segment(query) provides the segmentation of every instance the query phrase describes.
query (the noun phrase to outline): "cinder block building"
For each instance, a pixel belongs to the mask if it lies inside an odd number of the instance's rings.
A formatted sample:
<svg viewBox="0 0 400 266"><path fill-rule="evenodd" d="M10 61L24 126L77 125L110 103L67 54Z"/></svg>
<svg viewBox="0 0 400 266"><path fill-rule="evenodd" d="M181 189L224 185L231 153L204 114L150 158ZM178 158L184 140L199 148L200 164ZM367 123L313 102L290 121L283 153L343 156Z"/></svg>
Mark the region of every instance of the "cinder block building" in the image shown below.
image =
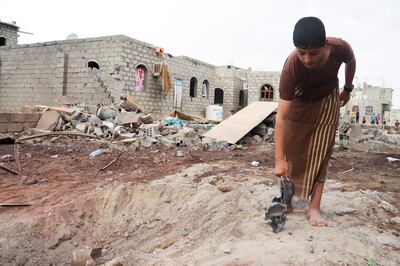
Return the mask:
<svg viewBox="0 0 400 266"><path fill-rule="evenodd" d="M393 89L370 85L366 83L363 83L362 87L355 87L351 95L350 101L346 106L345 110L351 112L359 112L360 118L360 122L364 116L368 122L371 120L371 115L373 114L381 116L382 120L384 119L388 120L391 116Z"/></svg>
<svg viewBox="0 0 400 266"><path fill-rule="evenodd" d="M145 111L159 117L176 110L190 114L205 116L206 107L215 104L222 105L225 117L232 110L240 109L254 101L274 101L279 99L278 88L280 72L254 71L233 66L217 66L185 56L174 56L164 52L158 47L123 35L56 41L19 45L17 41L19 28L13 23L0 22L0 111L19 111L22 106L40 104L44 105L77 104L91 105L108 104L112 101L118 101L118 97L128 90ZM166 92L166 82L160 72L164 65L168 67L171 89Z"/></svg>

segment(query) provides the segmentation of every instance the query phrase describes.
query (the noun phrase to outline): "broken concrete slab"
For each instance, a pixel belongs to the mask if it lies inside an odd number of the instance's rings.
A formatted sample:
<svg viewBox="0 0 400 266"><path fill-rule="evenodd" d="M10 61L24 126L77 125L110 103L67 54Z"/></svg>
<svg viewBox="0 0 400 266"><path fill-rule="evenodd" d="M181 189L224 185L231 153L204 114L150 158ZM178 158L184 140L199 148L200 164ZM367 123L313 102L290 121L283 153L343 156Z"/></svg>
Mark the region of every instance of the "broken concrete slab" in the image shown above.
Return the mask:
<svg viewBox="0 0 400 266"><path fill-rule="evenodd" d="M351 142L356 143L362 143L366 141L374 138L374 135L361 135L357 137L356 137L353 139L351 139Z"/></svg>
<svg viewBox="0 0 400 266"><path fill-rule="evenodd" d="M52 110L50 111L46 111L43 113L36 126L36 128L40 129L53 131L59 121L60 115L58 111Z"/></svg>
<svg viewBox="0 0 400 266"><path fill-rule="evenodd" d="M128 112L124 112L126 113L120 113L116 116L115 120L116 124L122 125L133 124L139 124L141 115L136 113Z"/></svg>
<svg viewBox="0 0 400 266"><path fill-rule="evenodd" d="M147 114L141 117L141 122L145 124L149 124L153 123L153 119L151 114Z"/></svg>
<svg viewBox="0 0 400 266"><path fill-rule="evenodd" d="M100 106L97 111L96 113L97 117L98 117L103 120L112 119L113 119L117 116L118 112L117 110L113 109L113 107Z"/></svg>
<svg viewBox="0 0 400 266"><path fill-rule="evenodd" d="M80 123L76 125L75 129L81 132L86 133L88 129L88 123Z"/></svg>
<svg viewBox="0 0 400 266"><path fill-rule="evenodd" d="M67 114L68 115L72 115L75 111L75 110L70 108L64 107L58 107L48 106L40 105L36 105L32 107L34 109L32 110L43 111L55 111Z"/></svg>
<svg viewBox="0 0 400 266"><path fill-rule="evenodd" d="M354 143L350 143L350 149L353 151L368 152L370 149L369 145L367 144Z"/></svg>
<svg viewBox="0 0 400 266"><path fill-rule="evenodd" d="M369 141L368 143L370 147L371 151L378 153L393 154L400 154L400 148L398 145L394 145L388 144L384 142L378 141Z"/></svg>
<svg viewBox="0 0 400 266"><path fill-rule="evenodd" d="M358 125L353 125L355 124L351 125L350 130L351 130L349 136L350 134L350 138L356 138L363 135L363 133L362 128Z"/></svg>
<svg viewBox="0 0 400 266"><path fill-rule="evenodd" d="M232 116L223 121L204 134L203 136L211 138L218 140L226 140L228 143L233 144L239 140L276 110L278 106L278 102L253 102L248 106L238 112Z"/></svg>

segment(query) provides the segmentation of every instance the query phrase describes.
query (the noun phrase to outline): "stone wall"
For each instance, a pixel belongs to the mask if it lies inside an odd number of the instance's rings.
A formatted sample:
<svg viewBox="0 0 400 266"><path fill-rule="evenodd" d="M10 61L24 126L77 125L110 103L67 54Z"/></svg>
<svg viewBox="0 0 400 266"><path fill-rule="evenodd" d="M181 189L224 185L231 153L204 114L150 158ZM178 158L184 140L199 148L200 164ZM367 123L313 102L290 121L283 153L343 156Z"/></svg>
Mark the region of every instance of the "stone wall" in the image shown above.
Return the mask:
<svg viewBox="0 0 400 266"><path fill-rule="evenodd" d="M7 133L20 132L26 129L36 127L37 123L41 117L42 113L0 113L0 133Z"/></svg>

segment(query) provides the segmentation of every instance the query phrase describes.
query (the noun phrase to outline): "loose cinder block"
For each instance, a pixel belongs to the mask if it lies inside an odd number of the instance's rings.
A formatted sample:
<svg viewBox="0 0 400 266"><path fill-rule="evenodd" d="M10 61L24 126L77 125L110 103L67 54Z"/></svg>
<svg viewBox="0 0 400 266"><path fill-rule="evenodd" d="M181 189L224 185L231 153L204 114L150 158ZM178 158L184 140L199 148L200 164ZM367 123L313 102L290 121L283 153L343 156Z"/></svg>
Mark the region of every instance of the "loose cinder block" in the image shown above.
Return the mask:
<svg viewBox="0 0 400 266"><path fill-rule="evenodd" d="M6 125L8 124L4 123L0 123L0 133L6 133L7 131L7 126Z"/></svg>
<svg viewBox="0 0 400 266"><path fill-rule="evenodd" d="M26 122L22 124L23 131L24 130L32 128L35 128L36 126L36 122Z"/></svg>
<svg viewBox="0 0 400 266"><path fill-rule="evenodd" d="M9 113L0 113L0 122L8 122L9 120Z"/></svg>
<svg viewBox="0 0 400 266"><path fill-rule="evenodd" d="M25 122L25 114L19 113L10 113L9 116L9 121L12 122Z"/></svg>
<svg viewBox="0 0 400 266"><path fill-rule="evenodd" d="M39 120L42 114L43 113L28 113L30 114L25 114L25 121L28 122L36 122L36 124Z"/></svg>
<svg viewBox="0 0 400 266"><path fill-rule="evenodd" d="M5 124L7 125L7 132L21 132L23 129L23 123L9 123Z"/></svg>

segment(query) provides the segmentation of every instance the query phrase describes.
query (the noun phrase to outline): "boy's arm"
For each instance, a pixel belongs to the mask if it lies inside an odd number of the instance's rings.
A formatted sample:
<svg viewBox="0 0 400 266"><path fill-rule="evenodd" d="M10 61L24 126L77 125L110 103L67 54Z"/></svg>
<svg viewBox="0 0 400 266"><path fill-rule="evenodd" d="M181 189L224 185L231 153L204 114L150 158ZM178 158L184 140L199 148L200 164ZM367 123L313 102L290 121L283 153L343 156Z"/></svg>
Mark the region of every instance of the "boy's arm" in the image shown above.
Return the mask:
<svg viewBox="0 0 400 266"><path fill-rule="evenodd" d="M356 66L356 60L354 54L352 58L349 62L345 63L345 86L351 86L353 82L354 74L355 76ZM350 92L343 90L340 95L340 104L341 108L343 106L349 101L350 97Z"/></svg>
<svg viewBox="0 0 400 266"><path fill-rule="evenodd" d="M276 118L275 131L275 165L274 174L279 177L284 175L287 179L289 178L288 174L288 165L286 161L284 150L284 141L286 132L286 128L287 118L290 109L291 101L283 100L281 99L278 105L278 110Z"/></svg>

